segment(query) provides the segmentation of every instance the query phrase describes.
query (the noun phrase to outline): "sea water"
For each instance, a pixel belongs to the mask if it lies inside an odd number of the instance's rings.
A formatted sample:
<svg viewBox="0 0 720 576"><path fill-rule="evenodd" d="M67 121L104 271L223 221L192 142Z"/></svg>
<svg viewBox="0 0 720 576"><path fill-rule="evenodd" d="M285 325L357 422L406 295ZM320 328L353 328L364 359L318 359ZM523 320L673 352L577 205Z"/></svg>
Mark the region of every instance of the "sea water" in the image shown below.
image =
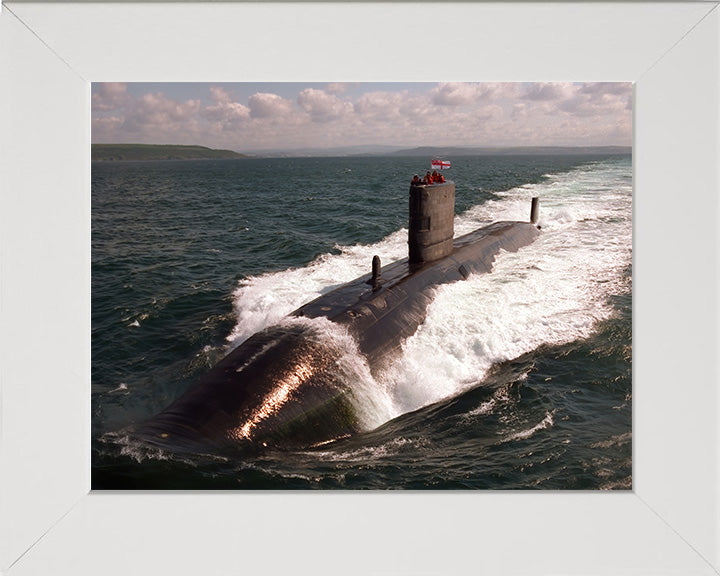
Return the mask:
<svg viewBox="0 0 720 576"><path fill-rule="evenodd" d="M407 255L407 196L410 177L427 169L423 158L379 157L256 159L215 161L94 163L92 173L92 488L243 489L631 489L632 481L631 295L632 291L632 165L630 156L510 156L454 158L447 176L456 182L456 236L498 220L528 220L531 196L540 196L541 237L516 253L499 253L491 274L473 275L466 281L438 287L424 323L381 373L373 375L342 329L326 321L323 330L343 346L342 371L349 380L365 432L323 446L295 452L266 452L240 460L219 454L173 455L132 440L131 427L165 408L235 346L317 296L370 271L372 256L378 254L384 265Z"/></svg>

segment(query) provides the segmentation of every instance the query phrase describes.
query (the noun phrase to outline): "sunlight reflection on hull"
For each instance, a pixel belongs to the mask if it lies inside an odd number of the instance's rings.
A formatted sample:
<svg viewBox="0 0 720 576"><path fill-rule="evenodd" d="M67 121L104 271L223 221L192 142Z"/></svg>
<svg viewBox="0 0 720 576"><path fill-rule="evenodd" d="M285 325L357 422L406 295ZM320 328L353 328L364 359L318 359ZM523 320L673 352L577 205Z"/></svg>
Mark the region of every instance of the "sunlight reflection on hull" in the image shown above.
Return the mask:
<svg viewBox="0 0 720 576"><path fill-rule="evenodd" d="M312 376L314 371L310 365L301 364L296 366L294 372L289 375L284 379L278 382L276 388L267 394L259 406L253 410L253 412L247 421L240 427L230 432L230 436L238 440L250 440L252 437L252 431L259 423L277 413L290 398L292 393L296 390Z"/></svg>

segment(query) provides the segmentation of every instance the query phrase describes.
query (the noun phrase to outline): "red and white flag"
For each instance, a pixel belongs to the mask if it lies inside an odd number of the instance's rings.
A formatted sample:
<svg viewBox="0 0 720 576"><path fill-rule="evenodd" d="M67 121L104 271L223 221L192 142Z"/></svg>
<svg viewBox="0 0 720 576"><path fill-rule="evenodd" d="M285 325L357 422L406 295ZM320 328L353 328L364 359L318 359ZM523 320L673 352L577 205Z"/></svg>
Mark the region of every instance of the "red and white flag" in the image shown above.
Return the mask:
<svg viewBox="0 0 720 576"><path fill-rule="evenodd" d="M451 165L450 161L446 161L434 159L431 161L431 165L432 169L437 170L447 169L451 167Z"/></svg>

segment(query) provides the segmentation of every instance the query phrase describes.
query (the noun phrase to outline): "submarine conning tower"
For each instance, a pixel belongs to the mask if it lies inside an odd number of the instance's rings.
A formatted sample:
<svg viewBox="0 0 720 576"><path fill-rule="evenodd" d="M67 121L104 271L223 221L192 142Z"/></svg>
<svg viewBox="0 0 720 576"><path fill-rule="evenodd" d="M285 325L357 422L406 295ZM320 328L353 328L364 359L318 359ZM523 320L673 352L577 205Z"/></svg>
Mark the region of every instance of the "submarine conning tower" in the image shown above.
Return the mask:
<svg viewBox="0 0 720 576"><path fill-rule="evenodd" d="M415 263L430 262L445 257L453 251L455 192L455 184L451 180L446 182L426 185L420 184L411 184L409 195L409 263Z"/></svg>

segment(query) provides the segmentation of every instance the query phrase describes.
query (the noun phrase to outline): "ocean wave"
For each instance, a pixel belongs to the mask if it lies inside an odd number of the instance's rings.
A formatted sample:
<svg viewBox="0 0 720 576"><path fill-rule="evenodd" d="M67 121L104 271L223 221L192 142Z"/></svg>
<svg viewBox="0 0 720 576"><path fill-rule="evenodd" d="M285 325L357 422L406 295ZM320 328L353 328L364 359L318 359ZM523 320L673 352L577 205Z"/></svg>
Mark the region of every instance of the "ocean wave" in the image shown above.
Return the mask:
<svg viewBox="0 0 720 576"><path fill-rule="evenodd" d="M519 440L525 440L533 436L538 432L542 430L545 430L554 426L554 411L548 411L542 421L530 428L512 434L503 439L503 442L511 442Z"/></svg>

